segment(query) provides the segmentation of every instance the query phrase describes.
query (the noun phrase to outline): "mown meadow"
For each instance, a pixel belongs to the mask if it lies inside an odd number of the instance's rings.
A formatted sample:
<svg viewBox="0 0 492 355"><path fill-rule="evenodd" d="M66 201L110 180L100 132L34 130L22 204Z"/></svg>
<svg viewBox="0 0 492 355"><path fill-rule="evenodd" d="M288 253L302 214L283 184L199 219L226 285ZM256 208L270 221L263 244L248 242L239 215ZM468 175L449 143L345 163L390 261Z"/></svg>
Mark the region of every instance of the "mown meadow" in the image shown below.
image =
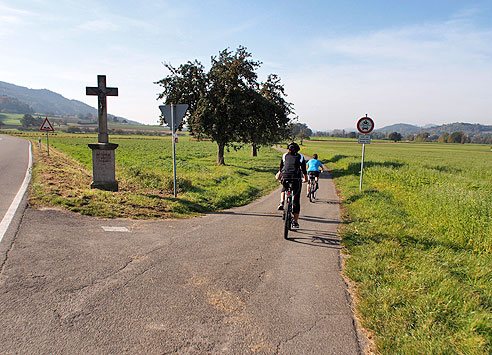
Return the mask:
<svg viewBox="0 0 492 355"><path fill-rule="evenodd" d="M492 354L492 151L488 145L378 143L366 145L366 150L363 189L359 191L361 145L354 143L305 141L304 153L318 153L320 158L331 170L339 193L343 200L344 222L340 230L348 257L345 263L345 274L356 283L357 309L364 327L372 333L378 352L385 354Z"/></svg>
<svg viewBox="0 0 492 355"><path fill-rule="evenodd" d="M119 191L115 193L90 189L92 170L91 151L86 144L97 142L97 136L68 135L50 137L50 157L46 153L45 138L40 150L36 139L32 140L37 160L34 171L30 202L35 206L44 206L57 205L78 213L106 217L155 218L168 217L183 217L243 205L279 187L274 177L281 153L271 148L261 148L258 157L251 157L249 147L237 150L232 149L226 153L226 166L216 166L216 144L209 141L195 141L188 137L180 137L176 147L176 154L178 198L174 198L173 187L172 140L168 137L111 136L111 142L119 144L116 153L116 178L119 182Z"/></svg>

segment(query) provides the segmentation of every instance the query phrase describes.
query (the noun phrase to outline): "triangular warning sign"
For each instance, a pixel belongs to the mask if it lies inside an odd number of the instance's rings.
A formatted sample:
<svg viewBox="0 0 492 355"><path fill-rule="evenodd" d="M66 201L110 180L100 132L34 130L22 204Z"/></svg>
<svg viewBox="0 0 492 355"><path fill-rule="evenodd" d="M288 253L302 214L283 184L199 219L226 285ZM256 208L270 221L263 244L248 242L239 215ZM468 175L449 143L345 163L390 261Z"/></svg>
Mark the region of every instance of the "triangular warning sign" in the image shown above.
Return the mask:
<svg viewBox="0 0 492 355"><path fill-rule="evenodd" d="M54 131L54 130L51 124L48 119L49 118L45 118L45 119L40 129L42 131Z"/></svg>

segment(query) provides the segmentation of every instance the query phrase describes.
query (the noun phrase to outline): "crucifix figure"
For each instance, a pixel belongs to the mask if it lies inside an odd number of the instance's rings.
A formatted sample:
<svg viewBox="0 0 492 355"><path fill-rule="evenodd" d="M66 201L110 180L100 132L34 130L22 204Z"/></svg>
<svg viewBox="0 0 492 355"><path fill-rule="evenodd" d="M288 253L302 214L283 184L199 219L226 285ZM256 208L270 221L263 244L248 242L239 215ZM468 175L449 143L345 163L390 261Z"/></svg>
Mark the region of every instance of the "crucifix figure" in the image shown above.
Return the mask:
<svg viewBox="0 0 492 355"><path fill-rule="evenodd" d="M98 87L86 87L86 95L98 95L98 143L109 143L107 125L107 96L118 96L118 88L106 87L106 75L97 75L98 83Z"/></svg>
<svg viewBox="0 0 492 355"><path fill-rule="evenodd" d="M99 122L98 137L98 143L88 144L92 151L93 173L93 180L90 187L110 191L118 191L118 182L115 178L115 151L119 144L109 143L107 123L107 104L106 100L107 96L118 96L118 88L110 88L106 87L106 75L98 75L98 87L86 87L86 95L98 95L98 118Z"/></svg>

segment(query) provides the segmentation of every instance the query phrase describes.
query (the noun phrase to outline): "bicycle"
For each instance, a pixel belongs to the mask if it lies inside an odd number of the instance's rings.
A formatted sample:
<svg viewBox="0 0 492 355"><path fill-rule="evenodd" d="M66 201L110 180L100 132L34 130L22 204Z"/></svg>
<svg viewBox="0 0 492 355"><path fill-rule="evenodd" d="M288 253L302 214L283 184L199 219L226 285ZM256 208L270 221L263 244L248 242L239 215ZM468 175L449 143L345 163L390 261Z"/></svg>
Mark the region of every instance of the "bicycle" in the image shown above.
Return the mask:
<svg viewBox="0 0 492 355"><path fill-rule="evenodd" d="M311 203L312 202L316 199L317 190L317 187L316 178L314 174L310 174L308 171L309 179L308 192L308 196Z"/></svg>
<svg viewBox="0 0 492 355"><path fill-rule="evenodd" d="M286 193L287 208L283 210L285 211L283 213L284 227L284 239L288 239L288 232L292 229L293 217L293 182L289 180L286 183L287 185L285 193Z"/></svg>

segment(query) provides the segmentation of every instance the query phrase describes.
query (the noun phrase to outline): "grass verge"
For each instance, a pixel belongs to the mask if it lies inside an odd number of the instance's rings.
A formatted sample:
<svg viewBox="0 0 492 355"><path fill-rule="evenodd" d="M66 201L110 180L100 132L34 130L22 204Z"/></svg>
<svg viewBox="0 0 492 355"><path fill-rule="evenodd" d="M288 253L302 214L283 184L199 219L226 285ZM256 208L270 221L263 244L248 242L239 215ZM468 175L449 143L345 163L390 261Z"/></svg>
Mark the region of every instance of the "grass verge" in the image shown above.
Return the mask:
<svg viewBox="0 0 492 355"><path fill-rule="evenodd" d="M229 208L246 204L278 187L274 177L281 153L269 148L262 148L258 157L250 157L248 149L226 152L226 166L216 166L216 145L211 142L197 142L185 137L181 138L176 148L177 160L178 198L173 197L173 172L170 137L112 137L112 142L119 144L116 153L116 177L119 182L119 192L109 192L90 189L92 173L91 151L86 144L97 141L95 136L58 136L50 138L50 157L47 156L45 143L40 150L36 138L32 138L35 161L30 198L30 204L35 207L50 206L57 206L79 213L103 217L138 218L162 218L194 216L201 213Z"/></svg>
<svg viewBox="0 0 492 355"><path fill-rule="evenodd" d="M491 354L492 348L492 186L490 177L492 173L492 154L489 146L442 144L371 144L366 147L363 192L359 191L361 146L355 143L305 142L303 152L310 154L317 153L321 159L332 171L338 191L343 201L344 222L340 230L345 248L350 256L346 261L344 272L356 285L357 309L363 324L373 335L378 352L385 354Z"/></svg>

